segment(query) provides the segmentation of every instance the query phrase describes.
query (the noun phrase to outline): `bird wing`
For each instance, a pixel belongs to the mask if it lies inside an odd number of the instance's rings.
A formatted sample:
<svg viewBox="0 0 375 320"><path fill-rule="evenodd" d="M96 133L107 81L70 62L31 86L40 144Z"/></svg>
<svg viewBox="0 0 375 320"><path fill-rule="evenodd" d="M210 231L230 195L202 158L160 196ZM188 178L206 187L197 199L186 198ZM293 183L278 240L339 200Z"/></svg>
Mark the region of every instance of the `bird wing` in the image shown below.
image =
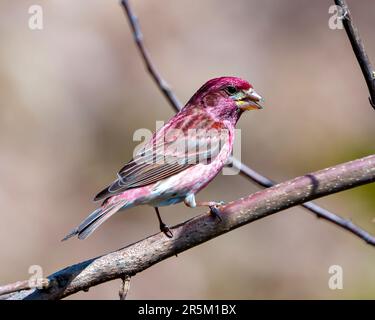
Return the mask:
<svg viewBox="0 0 375 320"><path fill-rule="evenodd" d="M148 185L177 174L186 169L199 163L209 164L219 153L226 140L225 125L212 119L204 119L200 118L198 124L193 126L194 130L186 130L186 125L191 126L191 123L178 123L172 126L168 124L156 133L152 138L118 173L118 177L112 184L96 195L95 201L113 196L123 192L128 189L140 187Z"/></svg>

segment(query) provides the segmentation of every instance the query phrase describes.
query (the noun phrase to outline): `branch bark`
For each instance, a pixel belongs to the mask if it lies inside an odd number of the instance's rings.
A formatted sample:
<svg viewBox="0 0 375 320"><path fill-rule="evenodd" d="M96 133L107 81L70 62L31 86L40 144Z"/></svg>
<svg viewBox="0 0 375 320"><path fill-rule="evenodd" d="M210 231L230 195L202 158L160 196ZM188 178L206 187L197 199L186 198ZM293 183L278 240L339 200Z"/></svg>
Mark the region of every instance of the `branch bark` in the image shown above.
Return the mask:
<svg viewBox="0 0 375 320"><path fill-rule="evenodd" d="M355 55L359 64L367 85L370 94L369 101L372 107L375 109L375 71L365 50L365 48L358 31L353 21L353 17L345 0L335 0L334 3L342 9L342 22L350 42Z"/></svg>
<svg viewBox="0 0 375 320"><path fill-rule="evenodd" d="M131 277L157 263L232 230L304 202L375 181L375 155L366 157L308 174L279 184L230 203L220 208L222 221L215 220L209 213L202 214L172 228L174 236L172 239L166 237L163 233L159 233L114 252L70 266L55 273L48 277L50 284L49 288L44 290L35 289L16 293L8 297L8 299L60 299L104 282L118 278Z"/></svg>
<svg viewBox="0 0 375 320"><path fill-rule="evenodd" d="M146 68L152 78L156 84L175 111L181 110L182 105L170 87L157 70L151 59L151 57L144 44L143 40L143 36L138 19L131 8L128 0L122 0L121 4L126 15L132 31L133 37ZM335 224L345 229L369 243L375 243L375 238L361 228L337 215L321 207L314 203L311 202L300 205L317 216ZM271 180L257 172L234 157L231 157L230 162L232 163L233 167L240 171L240 174L246 178L265 188L271 187L276 184Z"/></svg>

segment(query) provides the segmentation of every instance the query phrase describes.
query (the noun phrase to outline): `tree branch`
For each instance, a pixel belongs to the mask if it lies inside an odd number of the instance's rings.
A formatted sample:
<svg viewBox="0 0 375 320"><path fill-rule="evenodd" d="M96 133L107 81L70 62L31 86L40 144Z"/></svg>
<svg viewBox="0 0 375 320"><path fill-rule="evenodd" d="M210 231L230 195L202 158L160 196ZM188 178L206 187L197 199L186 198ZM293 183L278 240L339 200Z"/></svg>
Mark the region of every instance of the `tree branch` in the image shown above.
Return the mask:
<svg viewBox="0 0 375 320"><path fill-rule="evenodd" d="M359 35L358 30L354 24L353 19L348 6L345 0L335 0L334 3L342 9L342 22L350 42L353 50L361 69L367 85L370 94L369 101L372 107L375 109L375 72L373 67L367 54L363 43Z"/></svg>
<svg viewBox="0 0 375 320"><path fill-rule="evenodd" d="M375 237L370 234L349 220L347 220L319 206L312 202L301 203L301 206L310 211L314 213L318 217L335 224L340 227L350 232L363 240L367 243L371 245L375 245ZM250 173L257 178L256 182L261 186L266 188L274 186L274 182L254 171L252 169L241 163L236 159L231 159L235 162L237 162L236 166L239 167L241 166L241 169L248 173Z"/></svg>
<svg viewBox="0 0 375 320"><path fill-rule="evenodd" d="M168 101L174 108L177 111L181 109L182 105L170 87L167 83L161 76L152 62L149 54L143 43L143 35L139 24L138 19L131 9L128 3L128 0L122 0L121 3L124 9L131 27L134 39L137 46L141 55L147 70L153 79Z"/></svg>
<svg viewBox="0 0 375 320"><path fill-rule="evenodd" d="M220 208L222 221L215 220L209 213L200 215L173 227L173 239L168 238L161 232L114 252L70 266L55 273L48 277L50 284L49 288L45 290L34 289L13 294L7 299L60 299L104 282L119 278L131 277L157 263L232 230L304 202L375 181L375 155L366 157L331 167L284 182L267 189L259 191L244 198L232 202Z"/></svg>
<svg viewBox="0 0 375 320"><path fill-rule="evenodd" d="M143 41L143 37L138 19L130 7L128 0L122 0L121 4L125 12L132 30L134 40L136 43L143 61L147 70L157 85L172 107L177 111L181 109L182 105L169 86L161 76L152 62L150 55L145 46ZM349 231L369 243L375 243L375 238L357 226L350 222L350 223L341 217L311 202L302 204L304 208L310 211L319 217L331 222ZM240 170L241 175L248 179L265 188L272 187L275 183L271 180L257 172L233 157L230 160L234 168Z"/></svg>
<svg viewBox="0 0 375 320"><path fill-rule="evenodd" d="M122 283L119 292L119 296L120 300L125 300L127 296L128 292L130 288L130 277L128 276L124 276L122 279Z"/></svg>

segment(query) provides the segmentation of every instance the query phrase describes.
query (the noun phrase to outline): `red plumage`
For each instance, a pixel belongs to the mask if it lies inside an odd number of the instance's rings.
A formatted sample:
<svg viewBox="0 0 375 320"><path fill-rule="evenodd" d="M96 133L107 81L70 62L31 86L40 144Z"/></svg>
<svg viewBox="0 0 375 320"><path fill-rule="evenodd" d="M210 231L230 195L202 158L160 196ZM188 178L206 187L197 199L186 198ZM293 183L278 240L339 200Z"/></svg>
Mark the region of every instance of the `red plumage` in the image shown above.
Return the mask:
<svg viewBox="0 0 375 320"><path fill-rule="evenodd" d="M96 196L95 200L105 200L100 208L96 210L77 227L68 234L64 240L77 234L79 238L84 239L113 214L119 210L143 204L147 204L156 207L168 205L183 201L191 207L197 206L194 195L203 188L218 174L229 158L233 147L235 125L244 110L261 109L259 102L261 98L247 81L234 77L222 77L209 80L195 93L182 110L173 117L160 129L137 155L120 170L115 181ZM166 234L169 230L161 220L157 210L161 227Z"/></svg>

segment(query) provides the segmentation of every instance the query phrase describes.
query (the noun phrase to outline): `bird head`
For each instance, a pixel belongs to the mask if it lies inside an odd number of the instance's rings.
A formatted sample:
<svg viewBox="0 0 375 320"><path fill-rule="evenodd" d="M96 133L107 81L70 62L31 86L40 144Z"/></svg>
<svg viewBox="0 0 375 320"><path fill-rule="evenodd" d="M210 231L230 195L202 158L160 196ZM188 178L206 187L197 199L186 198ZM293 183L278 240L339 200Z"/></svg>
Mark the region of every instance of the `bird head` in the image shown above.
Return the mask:
<svg viewBox="0 0 375 320"><path fill-rule="evenodd" d="M262 109L261 103L263 99L246 80L241 79L237 77L221 77L209 80L197 91L187 104L187 106L199 107L204 109L216 118L220 120L230 120L235 123L244 111Z"/></svg>

